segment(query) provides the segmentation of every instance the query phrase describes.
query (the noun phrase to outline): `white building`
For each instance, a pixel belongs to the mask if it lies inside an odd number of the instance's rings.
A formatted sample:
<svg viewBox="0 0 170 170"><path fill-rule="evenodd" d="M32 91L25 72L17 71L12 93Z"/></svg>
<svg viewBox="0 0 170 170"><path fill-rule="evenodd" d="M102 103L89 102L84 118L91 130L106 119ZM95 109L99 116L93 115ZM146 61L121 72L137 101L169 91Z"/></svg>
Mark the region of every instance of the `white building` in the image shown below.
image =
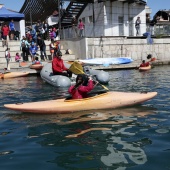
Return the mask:
<svg viewBox="0 0 170 170"><path fill-rule="evenodd" d="M135 26L135 22L138 16L139 16L141 20L140 29L140 33L141 35L146 32L146 10L145 8L146 4L143 0L143 4L139 1L133 3L129 3L125 0L117 1L107 1L99 3L96 1L93 7L93 4L88 4L84 11L83 12L80 16L79 19L81 18L85 24L85 36L95 36L93 37L100 36L135 36L136 34ZM94 22L93 23L93 18L95 18Z"/></svg>

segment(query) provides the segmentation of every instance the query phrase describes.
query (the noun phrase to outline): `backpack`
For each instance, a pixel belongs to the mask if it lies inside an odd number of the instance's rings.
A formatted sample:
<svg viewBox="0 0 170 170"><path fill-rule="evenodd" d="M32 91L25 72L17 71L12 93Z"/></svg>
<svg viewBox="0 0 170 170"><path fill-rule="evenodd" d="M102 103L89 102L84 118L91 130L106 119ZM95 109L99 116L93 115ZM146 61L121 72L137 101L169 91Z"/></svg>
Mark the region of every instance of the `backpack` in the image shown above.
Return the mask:
<svg viewBox="0 0 170 170"><path fill-rule="evenodd" d="M22 41L21 46L22 48L26 47L25 41Z"/></svg>

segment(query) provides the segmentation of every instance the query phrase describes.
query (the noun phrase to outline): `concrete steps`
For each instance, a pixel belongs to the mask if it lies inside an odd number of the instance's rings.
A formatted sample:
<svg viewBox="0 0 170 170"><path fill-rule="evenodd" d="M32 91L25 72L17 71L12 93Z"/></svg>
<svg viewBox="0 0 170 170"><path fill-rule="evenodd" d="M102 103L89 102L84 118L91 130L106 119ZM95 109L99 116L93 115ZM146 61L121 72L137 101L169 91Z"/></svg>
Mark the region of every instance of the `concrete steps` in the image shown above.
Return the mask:
<svg viewBox="0 0 170 170"><path fill-rule="evenodd" d="M9 41L8 44L9 49L10 47L11 60L10 65L11 67L15 67L15 68L19 66L19 64L15 62L15 56L17 52L22 56L22 51L20 51L20 41ZM2 68L6 67L5 51L7 47L2 47L2 41L0 41L0 68ZM74 61L75 59L75 55L73 54L64 54L66 53L66 49L64 49L62 44L61 43L62 50L61 48L62 55L63 53L62 59L66 61L71 61L69 60ZM49 48L50 41L45 41L46 45L46 52L49 60L51 60L51 56ZM31 62L31 58L29 55L29 62ZM40 55L40 51L38 51L39 56ZM40 60L40 57L39 58Z"/></svg>

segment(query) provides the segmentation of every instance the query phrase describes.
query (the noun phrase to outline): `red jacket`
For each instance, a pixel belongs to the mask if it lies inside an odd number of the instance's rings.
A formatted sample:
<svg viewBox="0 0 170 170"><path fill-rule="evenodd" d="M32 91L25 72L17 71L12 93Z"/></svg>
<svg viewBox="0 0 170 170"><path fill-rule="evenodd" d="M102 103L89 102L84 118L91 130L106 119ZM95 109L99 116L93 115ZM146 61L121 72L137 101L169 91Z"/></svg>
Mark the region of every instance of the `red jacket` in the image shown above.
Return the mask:
<svg viewBox="0 0 170 170"><path fill-rule="evenodd" d="M145 62L147 63L143 63L139 66L142 67L146 67L150 65L149 62Z"/></svg>
<svg viewBox="0 0 170 170"><path fill-rule="evenodd" d="M2 28L3 36L7 36L9 33L9 28L6 26L7 27L3 26Z"/></svg>
<svg viewBox="0 0 170 170"><path fill-rule="evenodd" d="M64 63L62 59L59 59L56 57L55 56L52 62L52 67L53 73L59 73L57 72L62 73L62 71L64 71L68 70L64 65Z"/></svg>
<svg viewBox="0 0 170 170"><path fill-rule="evenodd" d="M91 81L90 79L87 86L80 85L77 89L74 89L74 85L69 88L68 92L72 95L72 99L79 99L86 98L87 97L87 93L91 91L94 87L92 79Z"/></svg>

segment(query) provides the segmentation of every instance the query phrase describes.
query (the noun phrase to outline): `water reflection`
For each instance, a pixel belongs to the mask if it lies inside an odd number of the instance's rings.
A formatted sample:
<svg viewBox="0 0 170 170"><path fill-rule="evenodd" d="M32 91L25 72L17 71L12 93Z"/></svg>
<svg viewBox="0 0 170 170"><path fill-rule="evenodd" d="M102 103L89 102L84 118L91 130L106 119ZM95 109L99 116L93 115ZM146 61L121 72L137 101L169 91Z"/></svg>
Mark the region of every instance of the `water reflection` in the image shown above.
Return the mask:
<svg viewBox="0 0 170 170"><path fill-rule="evenodd" d="M128 140L133 136L140 132L140 129L148 128L148 124L143 124L142 122L138 122L138 118L142 118L147 119L148 115L153 115L156 113L156 109L148 107L139 106L134 108L129 108L110 110L99 110L92 112L90 111L80 112L69 114L45 115L23 114L9 114L10 118L11 119L16 122L25 122L28 129L28 134L27 138L30 139L38 140L40 145L45 146L57 147L58 148L56 152L61 154L56 158L58 159L51 161L58 163L65 157L69 163L69 164L73 164L72 156L77 160L74 164L79 162L81 157L86 161L91 161L93 165L97 156L101 161L104 166L108 167L123 168L127 167L129 162L131 166L135 164L143 164L147 161L147 157L142 147L149 143L150 143L149 139L141 140ZM82 145L88 147L88 150L84 152L83 149L79 150L79 145ZM71 145L75 145L74 148L74 152L71 148ZM132 128L137 127L135 131ZM64 148L67 148L65 153ZM71 149L71 153L68 151ZM64 167L67 165L61 165ZM92 148L93 152L90 151Z"/></svg>

